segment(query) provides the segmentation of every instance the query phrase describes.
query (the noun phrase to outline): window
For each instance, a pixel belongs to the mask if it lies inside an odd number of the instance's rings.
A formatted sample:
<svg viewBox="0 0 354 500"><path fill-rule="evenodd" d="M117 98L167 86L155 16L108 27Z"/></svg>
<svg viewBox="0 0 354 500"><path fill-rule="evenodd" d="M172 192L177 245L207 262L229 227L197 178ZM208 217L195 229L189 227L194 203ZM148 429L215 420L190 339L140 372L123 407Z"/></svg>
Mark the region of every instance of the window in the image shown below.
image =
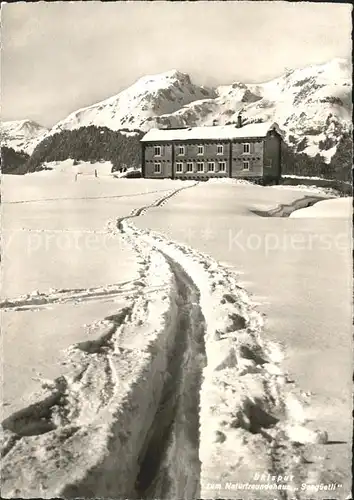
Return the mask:
<svg viewBox="0 0 354 500"><path fill-rule="evenodd" d="M217 145L217 154L218 154L222 155L224 152L224 146L222 145Z"/></svg>
<svg viewBox="0 0 354 500"><path fill-rule="evenodd" d="M208 162L208 171L210 172L214 172L215 170L215 163L213 162Z"/></svg>
<svg viewBox="0 0 354 500"><path fill-rule="evenodd" d="M243 170L248 170L250 169L250 165L249 161L243 161Z"/></svg>
<svg viewBox="0 0 354 500"><path fill-rule="evenodd" d="M161 146L154 146L154 155L157 156L161 156Z"/></svg>
<svg viewBox="0 0 354 500"><path fill-rule="evenodd" d="M222 161L224 162L219 162L219 172L226 172L226 162Z"/></svg>
<svg viewBox="0 0 354 500"><path fill-rule="evenodd" d="M187 165L187 173L192 173L193 171L193 164L192 162L188 162Z"/></svg>
<svg viewBox="0 0 354 500"><path fill-rule="evenodd" d="M161 173L161 163L154 163L154 173L159 174Z"/></svg>
<svg viewBox="0 0 354 500"><path fill-rule="evenodd" d="M185 153L185 146L178 146L178 155L184 155Z"/></svg>
<svg viewBox="0 0 354 500"><path fill-rule="evenodd" d="M179 162L177 163L176 164L176 173L182 173L183 171L183 163Z"/></svg>
<svg viewBox="0 0 354 500"><path fill-rule="evenodd" d="M243 143L243 153L245 154L249 154L250 152L250 144L248 143Z"/></svg>
<svg viewBox="0 0 354 500"><path fill-rule="evenodd" d="M202 145L198 146L198 155L203 155L204 153L204 146L200 146Z"/></svg>
<svg viewBox="0 0 354 500"><path fill-rule="evenodd" d="M197 162L197 172L202 173L204 172L204 162Z"/></svg>

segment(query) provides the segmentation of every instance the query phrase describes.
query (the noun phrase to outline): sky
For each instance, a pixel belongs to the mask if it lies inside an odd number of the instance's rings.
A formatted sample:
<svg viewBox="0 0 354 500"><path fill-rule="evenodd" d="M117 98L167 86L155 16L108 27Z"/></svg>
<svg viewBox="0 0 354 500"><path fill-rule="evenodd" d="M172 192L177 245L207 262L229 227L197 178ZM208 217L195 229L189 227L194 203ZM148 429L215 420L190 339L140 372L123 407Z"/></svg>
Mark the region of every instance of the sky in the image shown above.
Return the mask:
<svg viewBox="0 0 354 500"><path fill-rule="evenodd" d="M141 76L163 72L173 69L188 73L194 83L213 86L241 81L246 83L266 81L283 74L285 70L328 61L335 57L351 57L351 4L297 2L219 1L176 2L160 1L131 1L127 2L50 2L2 4L1 14L2 32L1 76L1 120L32 119L45 126L50 127L76 109L87 106L116 94L133 83Z"/></svg>

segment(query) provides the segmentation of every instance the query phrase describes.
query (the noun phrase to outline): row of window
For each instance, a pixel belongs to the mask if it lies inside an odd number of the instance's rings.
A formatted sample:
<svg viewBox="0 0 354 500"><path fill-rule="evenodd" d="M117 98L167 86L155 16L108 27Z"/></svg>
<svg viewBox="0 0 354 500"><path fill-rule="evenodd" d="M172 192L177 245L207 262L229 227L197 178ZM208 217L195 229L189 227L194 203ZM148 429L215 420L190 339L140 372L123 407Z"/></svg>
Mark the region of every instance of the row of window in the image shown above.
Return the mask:
<svg viewBox="0 0 354 500"><path fill-rule="evenodd" d="M205 173L205 162L196 162L196 173ZM194 173L194 162L186 162L186 173ZM218 171L222 173L226 173L226 162L222 161L218 163ZM154 173L159 174L162 172L161 167L161 162L154 162ZM207 162L207 172L215 172L215 162ZM176 173L183 173L183 162L176 162ZM243 161L243 170L250 170L250 161Z"/></svg>
<svg viewBox="0 0 354 500"><path fill-rule="evenodd" d="M262 159L259 157L246 157L249 159L246 161L257 161ZM239 157L237 158L233 158L233 161L242 161L243 159L243 157Z"/></svg>
<svg viewBox="0 0 354 500"><path fill-rule="evenodd" d="M177 154L180 156L184 156L185 154L185 146L178 146ZM219 155L223 155L224 153L224 146L222 145L217 145L217 154ZM204 153L204 146L202 145L198 145L197 155L203 155Z"/></svg>
<svg viewBox="0 0 354 500"><path fill-rule="evenodd" d="M204 162L197 162L196 165L196 171L199 173L203 173L205 170L205 166ZM192 162L187 162L186 165L186 172L189 173L193 173L194 171L194 163ZM219 172L225 172L226 174L226 162L222 161L221 160L218 164ZM207 162L207 171L210 172L215 172L215 162ZM183 173L183 163L181 162L177 162L176 165L176 173Z"/></svg>
<svg viewBox="0 0 354 500"><path fill-rule="evenodd" d="M246 154L250 154L250 143L243 143L243 153ZM180 157L181 156L185 155L185 146L178 146L177 153ZM161 152L162 150L161 146L154 146L154 155L157 156L161 156ZM222 155L224 154L224 146L222 145L217 145L217 154ZM200 155L204 155L204 146L202 145L198 145L198 149L197 154Z"/></svg>
<svg viewBox="0 0 354 500"><path fill-rule="evenodd" d="M242 157L235 157L231 159L233 162L250 161L248 162L256 161L260 161L262 157L247 157L247 161L245 157L241 156ZM146 163L152 163L156 161L160 161L163 163L168 162L166 163L170 163L169 159L166 160L161 158L162 159L156 160L146 160ZM187 162L185 161L191 162L195 160L191 158L187 158L181 159L183 158L178 158L177 161L180 162ZM204 156L203 161L205 162L214 161L216 157L205 158ZM219 162L223 160L218 160ZM200 161L202 160L197 160Z"/></svg>

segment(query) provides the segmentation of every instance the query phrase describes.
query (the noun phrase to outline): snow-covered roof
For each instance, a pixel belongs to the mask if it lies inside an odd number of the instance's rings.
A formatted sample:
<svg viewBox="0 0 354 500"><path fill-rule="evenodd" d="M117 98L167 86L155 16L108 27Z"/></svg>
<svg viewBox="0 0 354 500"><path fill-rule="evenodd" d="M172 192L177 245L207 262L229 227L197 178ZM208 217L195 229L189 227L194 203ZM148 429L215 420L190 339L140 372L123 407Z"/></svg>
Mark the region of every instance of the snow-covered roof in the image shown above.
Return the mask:
<svg viewBox="0 0 354 500"><path fill-rule="evenodd" d="M208 126L172 129L160 129L154 128L147 132L141 141L145 142L181 140L210 140L227 139L248 138L265 137L268 132L272 129L276 129L279 133L279 128L275 122L268 122L266 123L257 123L247 124L239 128L235 125L215 126Z"/></svg>

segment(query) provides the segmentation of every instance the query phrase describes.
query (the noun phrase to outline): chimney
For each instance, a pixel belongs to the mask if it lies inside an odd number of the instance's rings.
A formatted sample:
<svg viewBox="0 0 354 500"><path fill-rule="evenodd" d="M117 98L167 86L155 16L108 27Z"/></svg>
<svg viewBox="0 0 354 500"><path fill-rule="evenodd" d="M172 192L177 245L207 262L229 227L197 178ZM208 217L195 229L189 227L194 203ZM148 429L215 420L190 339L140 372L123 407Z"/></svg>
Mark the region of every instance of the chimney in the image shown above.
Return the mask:
<svg viewBox="0 0 354 500"><path fill-rule="evenodd" d="M242 126L242 115L240 112L237 117L237 128L241 128Z"/></svg>

